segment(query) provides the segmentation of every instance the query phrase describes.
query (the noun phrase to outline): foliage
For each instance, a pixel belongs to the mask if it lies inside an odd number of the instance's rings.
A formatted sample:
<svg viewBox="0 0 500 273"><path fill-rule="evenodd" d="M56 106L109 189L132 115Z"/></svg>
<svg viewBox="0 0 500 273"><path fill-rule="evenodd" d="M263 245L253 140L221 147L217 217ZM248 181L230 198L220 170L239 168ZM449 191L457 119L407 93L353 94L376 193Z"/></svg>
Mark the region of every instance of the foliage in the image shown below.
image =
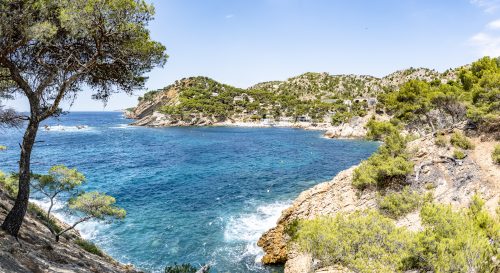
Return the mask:
<svg viewBox="0 0 500 273"><path fill-rule="evenodd" d="M81 248L90 253L101 257L104 257L104 254L100 248L98 247L93 243L89 241L79 238L74 241L74 243L80 246Z"/></svg>
<svg viewBox="0 0 500 273"><path fill-rule="evenodd" d="M399 184L404 182L406 175L410 174L413 170L413 163L408 160L409 155L406 150L406 138L397 132L392 132L384 138L384 144L371 156L366 160L361 163L359 167L354 170L353 181L352 180L353 186L359 189L376 186L376 187L383 188L392 184Z"/></svg>
<svg viewBox="0 0 500 273"><path fill-rule="evenodd" d="M164 270L165 273L196 273L198 269L190 264L181 264L179 265L175 264L172 266L166 266Z"/></svg>
<svg viewBox="0 0 500 273"><path fill-rule="evenodd" d="M7 149L7 147L2 145L0 145L0 151L3 151Z"/></svg>
<svg viewBox="0 0 500 273"><path fill-rule="evenodd" d="M407 186L400 192L393 192L385 195L378 198L378 203L380 210L389 216L393 218L398 218L411 212L416 210L421 206L423 202L423 198L421 193L411 189Z"/></svg>
<svg viewBox="0 0 500 273"><path fill-rule="evenodd" d="M441 147L446 147L447 143L446 137L444 135L438 134L436 137L434 142L436 146Z"/></svg>
<svg viewBox="0 0 500 273"><path fill-rule="evenodd" d="M492 155L492 159L494 163L499 164L500 164L500 144L496 144L493 151L491 157Z"/></svg>
<svg viewBox="0 0 500 273"><path fill-rule="evenodd" d="M292 242L298 243L302 250L310 253L325 266L341 264L356 272L398 272L411 269L421 272L434 272L439 273L498 272L499 268L500 232L500 219L491 215L484 209L484 201L478 196L474 196L468 208L453 210L450 205L435 204L430 202L425 203L420 211L423 230L412 232L402 227L398 229L392 220L372 210L355 212L347 215L339 213L334 217L326 217L299 221Z"/></svg>
<svg viewBox="0 0 500 273"><path fill-rule="evenodd" d="M79 211L86 215L89 218L96 218L102 220L112 218L121 219L125 217L126 213L124 209L115 206L116 201L114 197L97 192L87 192L89 193L84 193L76 197L69 200L69 206L71 209Z"/></svg>
<svg viewBox="0 0 500 273"><path fill-rule="evenodd" d="M377 121L373 118L371 119L370 119L366 126L368 130L367 133L366 137L369 139L374 140L383 140L384 137L390 134L398 131L398 129L393 123L386 121Z"/></svg>
<svg viewBox="0 0 500 273"><path fill-rule="evenodd" d="M17 179L17 175L13 174L9 175L5 175L4 173L0 171L0 184L7 192L13 199L17 196L18 190Z"/></svg>
<svg viewBox="0 0 500 273"><path fill-rule="evenodd" d="M500 225L497 219L488 214L483 207L484 201L475 195L469 208L457 211L453 211L450 205L444 205L428 204L423 207L420 213L424 230L417 235L418 247L415 259L419 268L438 273L451 272L496 272L499 268L493 261L493 257L498 258L498 252L500 233Z"/></svg>
<svg viewBox="0 0 500 273"><path fill-rule="evenodd" d="M325 265L341 264L357 272L393 272L401 270L407 267L407 261L411 256L414 243L412 242L413 238L409 232L402 228L396 227L392 220L372 210L367 211L359 211L348 215L340 214L332 218L318 218L311 220L300 221L295 240L303 250L312 254L315 259L319 259Z"/></svg>
<svg viewBox="0 0 500 273"><path fill-rule="evenodd" d="M50 200L50 204L47 213L47 218L50 219L50 214L53 207L55 198L60 194L64 192L71 193L79 186L85 181L84 175L80 173L75 169L70 169L63 165L57 165L50 168L47 175L32 175L33 178L31 182L32 187L37 191L41 193L46 196ZM52 229L51 233L55 233Z"/></svg>
<svg viewBox="0 0 500 273"><path fill-rule="evenodd" d="M473 149L475 147L474 146L470 140L470 139L466 137L463 133L457 130L455 130L453 134L452 134L450 138L450 142L453 146L464 149L465 150Z"/></svg>
<svg viewBox="0 0 500 273"><path fill-rule="evenodd" d="M453 156L455 159L459 159L460 160L465 158L466 156L466 155L463 151L459 149L455 149L453 152Z"/></svg>

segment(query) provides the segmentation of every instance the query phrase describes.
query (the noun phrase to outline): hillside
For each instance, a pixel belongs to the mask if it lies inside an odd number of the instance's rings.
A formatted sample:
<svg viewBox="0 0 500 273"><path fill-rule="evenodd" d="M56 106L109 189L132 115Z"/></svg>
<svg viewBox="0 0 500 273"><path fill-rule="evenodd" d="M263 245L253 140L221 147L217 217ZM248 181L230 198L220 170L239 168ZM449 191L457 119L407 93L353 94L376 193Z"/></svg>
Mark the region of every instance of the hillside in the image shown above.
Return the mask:
<svg viewBox="0 0 500 273"><path fill-rule="evenodd" d="M289 126L298 123L306 123L310 125L328 127L341 124L349 121L354 117L363 117L376 111L377 95L396 89L408 80L417 79L417 80L446 82L457 79L456 73L457 69L441 73L433 70L422 68L411 68L406 70L398 71L382 78L363 75L330 75L326 73L308 73L282 81L265 82L257 84L247 89L238 88L223 84L206 77L195 77L182 79L162 89L149 92L140 98L137 106L128 110L125 115L136 120L135 125L152 126L184 126L241 123L258 123L263 121L273 124Z"/></svg>
<svg viewBox="0 0 500 273"><path fill-rule="evenodd" d="M140 273L133 266L120 264L91 244L82 239L76 231L62 237L58 243L54 242L54 237L49 231L41 215L45 216L45 212L31 204L20 232L18 241L0 229L0 272L39 273L45 272L50 273L54 272L77 273L99 273L103 272L116 273ZM14 201L3 187L0 184L0 218L4 218L13 205ZM58 221L57 224L62 227L67 227L67 224Z"/></svg>

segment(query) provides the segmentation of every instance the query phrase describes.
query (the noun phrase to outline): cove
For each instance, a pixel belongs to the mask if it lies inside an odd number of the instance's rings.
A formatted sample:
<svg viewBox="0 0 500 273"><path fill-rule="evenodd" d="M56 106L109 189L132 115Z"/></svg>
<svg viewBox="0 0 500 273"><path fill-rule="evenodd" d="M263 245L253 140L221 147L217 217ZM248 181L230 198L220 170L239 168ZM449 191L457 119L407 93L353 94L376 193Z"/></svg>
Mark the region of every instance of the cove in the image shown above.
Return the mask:
<svg viewBox="0 0 500 273"><path fill-rule="evenodd" d="M46 172L52 165L61 164L77 168L87 176L86 191L97 190L116 196L119 205L128 210L125 221L108 224L91 222L80 227L81 233L119 261L132 264L148 272L160 272L165 265L174 263L211 264L214 272L279 272L280 268L262 267L258 261L262 252L255 244L261 234L274 225L281 212L302 191L320 182L332 179L338 172L360 162L375 151L379 144L369 141L324 139L321 132L287 128L192 127L178 128L151 128L126 126L132 121L123 118L120 112L73 112L42 124L32 158L34 172ZM0 144L10 147L0 154L1 170L16 172L22 129L7 129L0 136ZM73 218L64 207L59 206L55 214L69 223ZM45 200L34 200L43 205Z"/></svg>

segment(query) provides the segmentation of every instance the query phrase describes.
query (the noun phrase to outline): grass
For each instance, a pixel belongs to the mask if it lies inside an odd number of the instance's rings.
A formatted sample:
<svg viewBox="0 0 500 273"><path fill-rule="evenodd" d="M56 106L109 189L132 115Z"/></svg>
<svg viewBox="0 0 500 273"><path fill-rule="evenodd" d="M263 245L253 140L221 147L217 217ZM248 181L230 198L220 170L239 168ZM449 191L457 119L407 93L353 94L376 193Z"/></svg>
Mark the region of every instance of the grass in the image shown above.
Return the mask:
<svg viewBox="0 0 500 273"><path fill-rule="evenodd" d="M105 256L101 249L98 247L93 243L89 241L79 238L74 241L74 243L78 245L84 250L90 253L98 256L103 257Z"/></svg>
<svg viewBox="0 0 500 273"><path fill-rule="evenodd" d="M500 164L500 144L496 144L493 151L491 157L492 155L492 159L494 163L499 164Z"/></svg>
<svg viewBox="0 0 500 273"><path fill-rule="evenodd" d="M465 158L466 156L466 155L462 150L456 149L455 151L454 149L453 156L455 159L459 159L460 160Z"/></svg>
<svg viewBox="0 0 500 273"><path fill-rule="evenodd" d="M443 135L439 135L435 138L435 142L434 142L436 146L441 147L445 147L447 143L446 144L446 139Z"/></svg>

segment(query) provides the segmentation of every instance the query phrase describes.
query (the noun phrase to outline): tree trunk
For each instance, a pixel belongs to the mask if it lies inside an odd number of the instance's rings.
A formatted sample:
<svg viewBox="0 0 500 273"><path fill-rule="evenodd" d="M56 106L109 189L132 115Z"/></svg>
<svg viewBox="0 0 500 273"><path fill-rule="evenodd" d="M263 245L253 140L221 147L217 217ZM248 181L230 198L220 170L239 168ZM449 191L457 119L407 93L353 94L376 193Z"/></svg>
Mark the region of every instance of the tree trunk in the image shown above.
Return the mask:
<svg viewBox="0 0 500 273"><path fill-rule="evenodd" d="M18 194L14 205L2 224L2 228L8 233L16 237L16 239L28 207L29 196L30 192L30 159L32 150L35 140L39 125L39 121L35 120L32 117L26 129L23 139L19 164L19 173Z"/></svg>

